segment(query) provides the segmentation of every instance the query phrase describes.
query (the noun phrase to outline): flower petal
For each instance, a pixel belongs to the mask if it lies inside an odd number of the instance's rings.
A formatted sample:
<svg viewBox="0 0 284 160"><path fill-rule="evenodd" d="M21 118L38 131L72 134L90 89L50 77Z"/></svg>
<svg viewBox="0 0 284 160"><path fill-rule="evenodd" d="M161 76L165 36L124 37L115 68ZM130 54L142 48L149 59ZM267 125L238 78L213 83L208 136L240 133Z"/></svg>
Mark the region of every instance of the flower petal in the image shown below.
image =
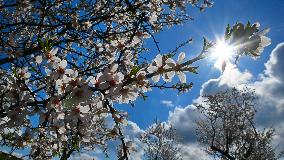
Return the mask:
<svg viewBox="0 0 284 160"><path fill-rule="evenodd" d="M185 73L181 72L177 72L177 74L179 78L181 83L186 83L186 77Z"/></svg>
<svg viewBox="0 0 284 160"><path fill-rule="evenodd" d="M158 69L158 67L151 65L147 68L147 71L150 73L156 72Z"/></svg>
<svg viewBox="0 0 284 160"><path fill-rule="evenodd" d="M80 106L80 112L83 113L88 113L90 109L91 108L87 105L85 106Z"/></svg>
<svg viewBox="0 0 284 160"><path fill-rule="evenodd" d="M264 47L265 47L271 44L271 39L265 36L261 36L261 44L260 45Z"/></svg>
<svg viewBox="0 0 284 160"><path fill-rule="evenodd" d="M67 61L66 60L62 60L59 65L59 67L66 68L67 64Z"/></svg>
<svg viewBox="0 0 284 160"><path fill-rule="evenodd" d="M66 69L65 72L65 74L67 74L71 75L75 72L71 69Z"/></svg>
<svg viewBox="0 0 284 160"><path fill-rule="evenodd" d="M170 58L169 57L166 61L166 68L165 69L171 68L175 67L176 64L174 60Z"/></svg>
<svg viewBox="0 0 284 160"><path fill-rule="evenodd" d="M55 55L57 53L58 49L59 48L52 48L52 50L50 52L51 55Z"/></svg>
<svg viewBox="0 0 284 160"><path fill-rule="evenodd" d="M168 72L163 75L163 80L166 82L171 82L175 74L175 72L171 71L173 72Z"/></svg>
<svg viewBox="0 0 284 160"><path fill-rule="evenodd" d="M159 74L154 76L153 75L152 80L155 82L153 83L157 83L160 79L160 75Z"/></svg>
<svg viewBox="0 0 284 160"><path fill-rule="evenodd" d="M118 64L115 64L111 66L110 72L116 72L118 68Z"/></svg>
<svg viewBox="0 0 284 160"><path fill-rule="evenodd" d="M177 63L179 64L183 63L182 62L185 58L185 53L183 52L181 52L178 57L178 59Z"/></svg>
<svg viewBox="0 0 284 160"><path fill-rule="evenodd" d="M53 55L55 55L57 53L58 49L59 48L54 48L49 52Z"/></svg>
<svg viewBox="0 0 284 160"><path fill-rule="evenodd" d="M158 67L161 67L162 65L162 58L163 60L162 55L158 54L154 60Z"/></svg>
<svg viewBox="0 0 284 160"><path fill-rule="evenodd" d="M39 64L42 62L42 56L37 56L36 59L36 63Z"/></svg>
<svg viewBox="0 0 284 160"><path fill-rule="evenodd" d="M26 72L24 76L25 78L29 78L31 75L31 73L27 72Z"/></svg>

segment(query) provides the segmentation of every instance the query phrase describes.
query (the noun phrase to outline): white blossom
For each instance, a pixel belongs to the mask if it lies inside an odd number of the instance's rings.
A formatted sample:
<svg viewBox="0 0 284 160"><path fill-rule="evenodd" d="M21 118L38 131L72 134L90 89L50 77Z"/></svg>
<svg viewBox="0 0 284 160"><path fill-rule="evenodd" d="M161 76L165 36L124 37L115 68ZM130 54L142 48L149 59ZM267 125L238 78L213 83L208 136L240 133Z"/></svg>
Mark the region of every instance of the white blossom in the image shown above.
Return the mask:
<svg viewBox="0 0 284 160"><path fill-rule="evenodd" d="M162 76L162 77L165 82L169 82L171 81L173 76L172 73L173 72L167 71L164 70L169 68L165 67L166 66L171 65L172 61L170 58L167 59L164 65L163 62L163 56L159 54L158 54L154 60L155 64L151 64L148 68L147 71L150 73L154 73L153 78L152 76L152 80L156 83L160 80L161 74Z"/></svg>
<svg viewBox="0 0 284 160"><path fill-rule="evenodd" d="M41 64L42 62L42 56L40 55L36 57L36 62L37 64Z"/></svg>

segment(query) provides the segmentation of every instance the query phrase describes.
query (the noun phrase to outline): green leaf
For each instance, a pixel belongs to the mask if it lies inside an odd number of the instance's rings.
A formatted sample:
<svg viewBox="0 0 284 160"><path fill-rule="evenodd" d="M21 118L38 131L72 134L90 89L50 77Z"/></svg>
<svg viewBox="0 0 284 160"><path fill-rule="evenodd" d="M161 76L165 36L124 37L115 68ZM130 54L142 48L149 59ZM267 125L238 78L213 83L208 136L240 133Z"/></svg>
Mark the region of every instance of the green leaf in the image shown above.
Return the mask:
<svg viewBox="0 0 284 160"><path fill-rule="evenodd" d="M40 46L40 47L44 48L44 44L40 38L37 39L37 40Z"/></svg>
<svg viewBox="0 0 284 160"><path fill-rule="evenodd" d="M191 67L190 70L191 74L192 73L198 74L198 67Z"/></svg>
<svg viewBox="0 0 284 160"><path fill-rule="evenodd" d="M18 77L17 70L16 68L13 68L13 71L12 71L15 77Z"/></svg>
<svg viewBox="0 0 284 160"><path fill-rule="evenodd" d="M228 24L226 28L225 35L225 40L228 40L231 36L231 32L232 34L231 29L231 28L229 24Z"/></svg>
<svg viewBox="0 0 284 160"><path fill-rule="evenodd" d="M72 141L72 149L73 147L76 151L80 152L79 142L79 138L77 136L73 138Z"/></svg>
<svg viewBox="0 0 284 160"><path fill-rule="evenodd" d="M237 53L236 52L237 56L236 61L240 56L247 55L252 57L253 58L260 56L262 52L264 47L268 46L271 42L261 43L263 38L264 38L268 41L270 41L270 39L264 35L268 32L260 32L260 25L258 22L254 23L252 23L249 21L245 24L239 22L235 24L231 27L228 25L224 36L226 41L228 41L228 44L236 46L238 46ZM258 48L262 48L263 49L258 49Z"/></svg>
<svg viewBox="0 0 284 160"><path fill-rule="evenodd" d="M169 53L169 54L164 55L165 59L171 58L174 57L174 54Z"/></svg>
<svg viewBox="0 0 284 160"><path fill-rule="evenodd" d="M141 95L144 101L146 101L147 100L148 96L147 96L143 93L141 93Z"/></svg>
<svg viewBox="0 0 284 160"><path fill-rule="evenodd" d="M39 44L39 45L45 52L49 52L52 48L53 47L53 43L51 39L48 39L44 40L44 41L39 38L37 40Z"/></svg>
<svg viewBox="0 0 284 160"><path fill-rule="evenodd" d="M213 43L209 42L204 36L203 38L203 51L205 51L212 47L213 45Z"/></svg>
<svg viewBox="0 0 284 160"><path fill-rule="evenodd" d="M204 36L203 39L203 49L204 51L207 45L207 40Z"/></svg>
<svg viewBox="0 0 284 160"><path fill-rule="evenodd" d="M137 74L140 69L140 67L138 66L134 66L130 72L130 76L135 75Z"/></svg>
<svg viewBox="0 0 284 160"><path fill-rule="evenodd" d="M252 25L251 24L248 20L246 27L247 28L248 28Z"/></svg>

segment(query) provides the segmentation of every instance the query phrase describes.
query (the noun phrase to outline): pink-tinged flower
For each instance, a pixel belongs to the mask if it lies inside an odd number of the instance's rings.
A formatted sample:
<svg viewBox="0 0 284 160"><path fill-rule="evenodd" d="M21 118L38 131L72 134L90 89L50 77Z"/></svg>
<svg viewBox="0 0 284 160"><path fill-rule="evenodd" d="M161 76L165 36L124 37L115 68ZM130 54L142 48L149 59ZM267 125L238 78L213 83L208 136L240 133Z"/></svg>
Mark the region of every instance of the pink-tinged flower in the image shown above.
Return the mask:
<svg viewBox="0 0 284 160"><path fill-rule="evenodd" d="M108 82L111 87L115 87L117 85L121 83L124 78L124 75L120 72L116 72L118 73L111 74L110 79L109 78Z"/></svg>
<svg viewBox="0 0 284 160"><path fill-rule="evenodd" d="M152 77L152 79L156 84L160 79L160 73L162 73L163 69L162 65L163 61L163 58L159 53L154 60L155 64L156 65L151 64L148 68L147 71L150 73L158 73Z"/></svg>
<svg viewBox="0 0 284 160"><path fill-rule="evenodd" d="M124 79L124 75L120 72L118 70L118 66L117 64L113 64L112 66L111 64L111 67L105 69L105 71L104 71L102 76L100 77L101 81L106 82L107 82L110 88L114 88L118 86L117 85L121 84L123 79Z"/></svg>
<svg viewBox="0 0 284 160"><path fill-rule="evenodd" d="M58 133L62 135L63 134L65 134L66 130L64 126L60 126L59 128L58 126Z"/></svg>
<svg viewBox="0 0 284 160"><path fill-rule="evenodd" d="M183 62L185 58L185 53L183 52L181 52L178 57L178 60L176 64L177 69L180 69L180 66ZM186 76L184 72L185 71L176 71L176 73L178 76L181 82L182 83L186 83Z"/></svg>
<svg viewBox="0 0 284 160"><path fill-rule="evenodd" d="M98 89L103 90L107 89L109 86L105 79L104 78L102 73L98 73L96 76L91 78L89 82L91 83L91 85Z"/></svg>
<svg viewBox="0 0 284 160"><path fill-rule="evenodd" d="M126 52L123 58L122 64L123 63L126 67L127 65L127 68L131 70L133 68L134 64L132 61L133 57L133 54L130 52Z"/></svg>
<svg viewBox="0 0 284 160"><path fill-rule="evenodd" d="M26 79L30 78L31 74L31 73L28 72L28 67L24 67L26 68L20 68L19 71L19 77L22 78Z"/></svg>
<svg viewBox="0 0 284 160"><path fill-rule="evenodd" d="M153 25L157 22L158 18L157 13L155 12L153 12L149 18L149 23Z"/></svg>
<svg viewBox="0 0 284 160"><path fill-rule="evenodd" d="M142 90L144 92L146 92L151 91L151 87L150 86L149 81L146 77L146 74L148 74L144 71L139 71L136 75L136 80L137 82L136 86Z"/></svg>
<svg viewBox="0 0 284 160"><path fill-rule="evenodd" d="M67 61L66 60L62 60L57 62L56 61L53 65L53 68L57 70L56 71L57 73L62 75L65 74L70 75L74 73L75 72L71 69L66 69L67 65Z"/></svg>
<svg viewBox="0 0 284 160"><path fill-rule="evenodd" d="M181 83L186 83L186 76L184 72L184 71L179 70L181 69L181 66L180 66L183 62L183 61L185 58L185 53L183 52L181 52L178 57L178 59L176 63L173 59L169 58L166 61L165 69L169 69L173 71L167 72L167 75L170 79L174 77L175 74L177 74L179 78Z"/></svg>
<svg viewBox="0 0 284 160"><path fill-rule="evenodd" d="M116 98L119 103L126 103L133 102L139 95L138 91L135 86L125 86L121 88L117 95L117 98Z"/></svg>
<svg viewBox="0 0 284 160"><path fill-rule="evenodd" d="M35 58L37 64L41 64L42 62L42 56L40 55Z"/></svg>
<svg viewBox="0 0 284 160"><path fill-rule="evenodd" d="M134 36L133 39L132 43L135 45L140 43L141 41L141 40L138 36Z"/></svg>
<svg viewBox="0 0 284 160"><path fill-rule="evenodd" d="M66 89L66 83L64 83L62 79L59 79L55 81L55 85L58 93L58 95L63 95L61 94L65 93Z"/></svg>
<svg viewBox="0 0 284 160"><path fill-rule="evenodd" d="M84 103L90 100L93 94L93 93L90 89L89 91L89 87L88 85L84 85L81 87L76 87L76 88L72 90L71 95L70 100L75 106L81 103Z"/></svg>
<svg viewBox="0 0 284 160"><path fill-rule="evenodd" d="M156 83L160 80L161 74L163 79L166 82L171 82L172 79L174 74L170 71L166 71L165 69L170 69L166 66L172 66L170 65L175 64L173 60L169 58L164 62L163 61L163 56L159 54L158 54L154 60L155 64L156 65L152 64L150 65L147 70L150 73L154 73L154 77L153 75L152 80Z"/></svg>
<svg viewBox="0 0 284 160"><path fill-rule="evenodd" d="M262 31L255 35L256 36L260 39L259 42L259 43L254 52L253 53L258 56L260 56L260 55L263 51L265 47L269 46L271 43L271 39L265 36L269 31L269 29L266 29ZM254 38L253 36L252 38Z"/></svg>
<svg viewBox="0 0 284 160"><path fill-rule="evenodd" d="M79 119L83 122L84 122L84 119L88 117L87 114L89 113L90 109L89 105L80 105L80 104L76 106L70 110L70 114L69 114L67 118L66 116L67 121L69 119L71 121L77 122L78 118Z"/></svg>
<svg viewBox="0 0 284 160"><path fill-rule="evenodd" d="M87 21L84 23L87 27L88 28L92 27L92 22L88 21Z"/></svg>
<svg viewBox="0 0 284 160"><path fill-rule="evenodd" d="M64 79L64 81L68 81L69 77L76 77L77 72L73 72L75 71L71 69L66 69L67 65L67 61L65 60L57 60L53 62L53 66L52 66L55 71L53 73L50 69L46 68L45 69L45 70L48 76L49 75L53 80L60 79Z"/></svg>
<svg viewBox="0 0 284 160"><path fill-rule="evenodd" d="M47 105L47 108L50 109L51 109L51 108L56 110L56 112L61 112L63 108L62 104L62 100L61 102L60 97L51 97Z"/></svg>
<svg viewBox="0 0 284 160"><path fill-rule="evenodd" d="M59 59L56 55L58 50L58 48L53 48L52 50L45 54L45 56L48 62L52 62Z"/></svg>

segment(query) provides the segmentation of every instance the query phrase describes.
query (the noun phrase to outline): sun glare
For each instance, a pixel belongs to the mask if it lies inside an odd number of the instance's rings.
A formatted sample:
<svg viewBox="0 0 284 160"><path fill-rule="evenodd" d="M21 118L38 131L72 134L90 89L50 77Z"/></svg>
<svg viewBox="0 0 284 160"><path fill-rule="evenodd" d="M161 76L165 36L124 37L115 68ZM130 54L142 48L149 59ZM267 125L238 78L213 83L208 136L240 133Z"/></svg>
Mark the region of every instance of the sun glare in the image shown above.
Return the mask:
<svg viewBox="0 0 284 160"><path fill-rule="evenodd" d="M235 53L235 51L234 47L228 44L223 40L218 40L211 52L211 56L214 60L215 61L214 66L215 67L221 70L224 63L230 62L232 60Z"/></svg>

